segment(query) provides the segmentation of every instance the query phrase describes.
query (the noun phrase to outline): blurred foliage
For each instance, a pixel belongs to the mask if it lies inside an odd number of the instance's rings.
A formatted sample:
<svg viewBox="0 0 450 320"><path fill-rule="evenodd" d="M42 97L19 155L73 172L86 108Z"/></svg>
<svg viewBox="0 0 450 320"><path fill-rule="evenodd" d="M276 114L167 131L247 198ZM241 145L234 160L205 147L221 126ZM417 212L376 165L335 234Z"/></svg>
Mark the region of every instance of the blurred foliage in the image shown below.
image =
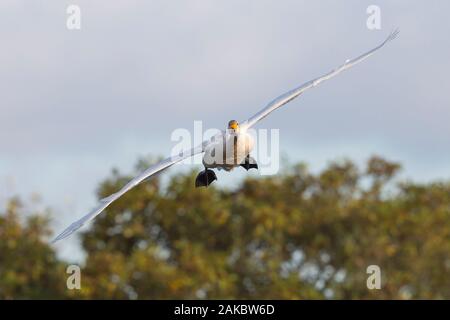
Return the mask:
<svg viewBox="0 0 450 320"><path fill-rule="evenodd" d="M23 224L19 223L18 207L13 200L5 214L0 215L0 298L38 298L57 297L132 299L206 298L219 299L239 298L244 299L365 299L450 298L450 183L419 183L396 181L400 165L373 156L362 170L349 160L330 163L321 173L312 174L302 163L277 176L248 178L234 190L219 189L217 184L207 189L194 189L195 172L174 176L163 186L159 178L155 177L126 194L97 218L89 229L81 234L82 245L87 258L82 268L82 289L78 291L61 290L66 281L65 262L56 260L53 249L43 240L47 233L47 220L39 216L32 216ZM99 188L99 199L118 190L132 177L115 172ZM379 265L382 273L382 290L369 290L366 285L368 265Z"/></svg>
<svg viewBox="0 0 450 320"><path fill-rule="evenodd" d="M57 259L54 251L44 240L51 234L48 226L49 218L44 214L33 213L29 215L24 212L23 207L18 199L11 199L8 203L5 212L0 212L0 299L54 299L66 297L66 280L64 272L65 265Z"/></svg>

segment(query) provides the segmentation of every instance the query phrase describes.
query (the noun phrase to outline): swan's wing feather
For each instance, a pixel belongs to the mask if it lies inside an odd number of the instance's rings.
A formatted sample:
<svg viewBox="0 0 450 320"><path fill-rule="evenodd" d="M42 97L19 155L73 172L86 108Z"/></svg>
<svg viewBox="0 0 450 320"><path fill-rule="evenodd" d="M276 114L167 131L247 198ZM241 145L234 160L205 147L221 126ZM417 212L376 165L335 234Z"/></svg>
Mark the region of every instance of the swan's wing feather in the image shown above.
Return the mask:
<svg viewBox="0 0 450 320"><path fill-rule="evenodd" d="M269 103L266 107L249 119L241 124L241 127L249 128L253 126L272 112L282 106L294 99L307 90L314 87L327 80L335 76L345 70L361 62L373 54L380 49L387 43L395 39L399 35L399 30L397 29L390 34L381 44L369 51L356 58L347 60L344 64L322 76L307 82L296 88L278 97Z"/></svg>
<svg viewBox="0 0 450 320"><path fill-rule="evenodd" d="M84 225L87 222L93 219L98 215L113 202L119 198L124 194L145 180L175 164L183 160L203 152L205 147L208 145L209 141L205 141L200 145L190 150L181 153L175 156L170 157L156 164L151 166L139 175L130 181L121 189L117 192L101 200L97 206L89 213L73 223L68 227L52 241L53 243L69 236Z"/></svg>

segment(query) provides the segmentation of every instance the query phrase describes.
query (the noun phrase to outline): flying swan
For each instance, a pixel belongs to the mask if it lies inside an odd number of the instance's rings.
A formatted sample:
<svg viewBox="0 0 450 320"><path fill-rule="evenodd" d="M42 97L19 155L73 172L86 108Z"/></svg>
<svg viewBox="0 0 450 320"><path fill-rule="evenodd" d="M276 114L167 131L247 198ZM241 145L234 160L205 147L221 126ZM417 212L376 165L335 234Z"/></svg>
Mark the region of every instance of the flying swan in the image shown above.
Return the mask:
<svg viewBox="0 0 450 320"><path fill-rule="evenodd" d="M168 158L150 167L129 182L119 191L101 200L96 208L86 215L73 223L54 239L52 243L64 239L80 228L87 222L93 219L112 203L131 189L157 173L162 171L183 160L198 154L204 153L203 158L204 171L200 172L196 178L195 187L209 186L217 178L212 168L223 169L228 171L236 167L241 166L248 170L252 168L258 168L256 161L249 155L254 146L253 138L246 131L274 111L297 97L307 90L314 87L361 62L383 47L389 42L395 39L400 32L396 29L378 46L356 58L347 60L342 65L331 71L315 79L311 80L271 101L267 106L250 118L240 124L235 120L229 121L227 129L189 150L184 151L177 155Z"/></svg>

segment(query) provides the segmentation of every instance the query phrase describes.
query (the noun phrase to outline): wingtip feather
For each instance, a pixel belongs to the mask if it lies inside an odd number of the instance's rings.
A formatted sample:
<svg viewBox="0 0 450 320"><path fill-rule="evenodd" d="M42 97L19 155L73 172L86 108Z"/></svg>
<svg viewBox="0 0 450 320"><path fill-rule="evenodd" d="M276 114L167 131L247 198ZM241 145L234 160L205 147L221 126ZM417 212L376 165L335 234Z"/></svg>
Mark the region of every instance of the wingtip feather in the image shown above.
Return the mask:
<svg viewBox="0 0 450 320"><path fill-rule="evenodd" d="M77 230L83 226L83 224L78 222L76 222L72 224L61 233L55 238L51 241L51 244L53 244L68 237L72 234Z"/></svg>
<svg viewBox="0 0 450 320"><path fill-rule="evenodd" d="M397 38L400 32L400 30L401 29L397 28L393 30L390 34L386 40L386 42L392 41Z"/></svg>

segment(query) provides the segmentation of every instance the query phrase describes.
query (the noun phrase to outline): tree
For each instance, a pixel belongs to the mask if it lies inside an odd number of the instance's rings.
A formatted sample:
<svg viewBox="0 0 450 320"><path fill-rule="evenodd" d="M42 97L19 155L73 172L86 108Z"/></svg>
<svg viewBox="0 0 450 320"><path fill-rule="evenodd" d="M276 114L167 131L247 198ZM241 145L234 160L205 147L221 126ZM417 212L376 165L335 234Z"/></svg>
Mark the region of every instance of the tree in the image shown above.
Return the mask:
<svg viewBox="0 0 450 320"><path fill-rule="evenodd" d="M7 204L6 212L0 214L0 299L56 299L66 297L65 276L65 270L63 265L57 258L54 251L47 243L47 238L50 233L48 225L48 216L38 213L26 214L18 199L11 199Z"/></svg>
<svg viewBox="0 0 450 320"><path fill-rule="evenodd" d="M82 296L88 298L245 298L301 299L308 298L450 298L450 279L447 275L450 267L450 185L446 183L417 184L412 182L398 182L395 177L401 166L378 157L372 157L363 171L348 160L332 163L319 174L311 174L303 163L280 175L257 179L248 178L234 190L223 190L215 186L205 189L194 189L195 172L172 177L167 186L163 186L159 179L155 178L139 186L115 203L96 219L91 229L82 234L82 243L87 255ZM132 177L115 173L100 185L99 199L117 190ZM377 265L382 269L382 290L369 290L366 285L368 265Z"/></svg>
<svg viewBox="0 0 450 320"><path fill-rule="evenodd" d="M0 299L78 298L161 299L176 298L307 299L330 298L338 299L407 298L450 299L450 257L450 182L417 183L398 180L399 164L372 156L363 170L348 160L332 162L323 171L316 174L309 172L305 164L299 164L276 176L246 179L233 190L220 189L217 184L207 189L194 189L195 171L174 176L165 185L156 177L132 190L108 208L81 236L86 258L81 270L82 274L81 290L67 290L66 262L59 259L48 242L49 231L49 214L26 209L18 199L11 199L0 216ZM100 184L98 195L101 199L121 188L131 177L114 171L111 177ZM371 290L366 286L368 268L373 264L381 269L381 290ZM139 162L140 169L147 164Z"/></svg>

